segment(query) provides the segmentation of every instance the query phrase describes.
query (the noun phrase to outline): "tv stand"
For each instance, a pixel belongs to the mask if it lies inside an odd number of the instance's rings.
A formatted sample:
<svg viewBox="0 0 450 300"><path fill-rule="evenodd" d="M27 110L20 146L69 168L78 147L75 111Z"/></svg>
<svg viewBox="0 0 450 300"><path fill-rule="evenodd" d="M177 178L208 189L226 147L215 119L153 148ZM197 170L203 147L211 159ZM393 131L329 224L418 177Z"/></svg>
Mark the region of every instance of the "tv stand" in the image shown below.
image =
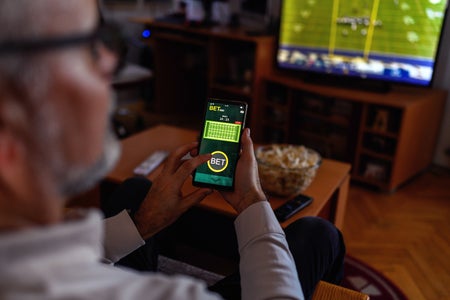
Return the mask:
<svg viewBox="0 0 450 300"><path fill-rule="evenodd" d="M335 76L324 76L316 74L308 74L303 77L303 80L305 83L317 85L325 85L334 87L339 88L355 90L367 91L375 93L386 94L392 90L392 84L386 82L369 80L365 80L361 78L355 78Z"/></svg>
<svg viewBox="0 0 450 300"><path fill-rule="evenodd" d="M394 191L403 183L425 169L431 164L442 118L447 92L443 90L393 86L381 93L380 89L371 90L363 86L352 87L331 84L327 81L310 81L278 74L274 74L264 78L260 90L260 96L253 105L253 115L259 116L251 125L255 141L262 143L285 143L302 144L316 150L324 157L348 162L352 164L352 179L388 191Z"/></svg>

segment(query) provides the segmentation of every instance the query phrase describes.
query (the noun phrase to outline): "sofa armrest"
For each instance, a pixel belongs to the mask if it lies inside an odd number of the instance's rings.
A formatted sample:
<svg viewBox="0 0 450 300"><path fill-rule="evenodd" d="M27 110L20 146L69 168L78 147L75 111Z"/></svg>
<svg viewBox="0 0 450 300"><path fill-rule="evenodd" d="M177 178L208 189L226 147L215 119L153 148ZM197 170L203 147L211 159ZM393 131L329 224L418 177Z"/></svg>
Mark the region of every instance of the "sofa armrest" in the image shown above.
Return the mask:
<svg viewBox="0 0 450 300"><path fill-rule="evenodd" d="M322 281L320 281L317 286L313 295L312 299L315 300L332 300L330 299L337 300L369 300L369 296L360 292L332 284Z"/></svg>

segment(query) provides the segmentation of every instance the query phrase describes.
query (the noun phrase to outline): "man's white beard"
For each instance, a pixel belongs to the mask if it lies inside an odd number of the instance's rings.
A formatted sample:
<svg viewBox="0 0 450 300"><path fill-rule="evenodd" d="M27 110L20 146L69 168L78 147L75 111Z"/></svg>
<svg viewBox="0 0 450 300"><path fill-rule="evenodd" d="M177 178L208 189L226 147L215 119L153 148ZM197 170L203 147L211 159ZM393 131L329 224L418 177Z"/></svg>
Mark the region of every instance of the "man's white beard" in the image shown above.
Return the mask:
<svg viewBox="0 0 450 300"><path fill-rule="evenodd" d="M91 188L111 170L115 165L120 157L121 149L119 141L111 130L109 130L105 137L103 154L101 156L95 163L87 167L81 167L67 166L67 169L63 170L63 174L60 174L59 180L60 192L64 195L68 197L74 196Z"/></svg>

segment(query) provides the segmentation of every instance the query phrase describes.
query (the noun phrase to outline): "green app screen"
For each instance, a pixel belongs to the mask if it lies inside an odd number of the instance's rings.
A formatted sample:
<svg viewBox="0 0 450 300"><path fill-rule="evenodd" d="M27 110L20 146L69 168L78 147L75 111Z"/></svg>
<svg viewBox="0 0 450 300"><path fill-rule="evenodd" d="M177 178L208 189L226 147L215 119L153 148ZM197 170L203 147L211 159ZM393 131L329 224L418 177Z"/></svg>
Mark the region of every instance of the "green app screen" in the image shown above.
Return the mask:
<svg viewBox="0 0 450 300"><path fill-rule="evenodd" d="M240 137L246 113L246 103L232 102L208 101L206 109L205 122L202 134L202 140L200 144L200 153L211 153L212 157L210 161L198 167L194 176L194 182L210 185L216 185L231 188L233 185L233 181L235 170L240 148Z"/></svg>

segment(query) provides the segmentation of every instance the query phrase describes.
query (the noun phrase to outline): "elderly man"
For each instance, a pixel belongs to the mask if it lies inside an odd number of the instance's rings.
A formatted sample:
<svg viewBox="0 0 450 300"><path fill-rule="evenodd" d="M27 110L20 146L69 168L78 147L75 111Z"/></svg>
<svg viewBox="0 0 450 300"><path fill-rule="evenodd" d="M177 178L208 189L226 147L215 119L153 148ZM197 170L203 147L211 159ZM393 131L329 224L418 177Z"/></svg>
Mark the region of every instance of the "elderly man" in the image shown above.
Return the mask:
<svg viewBox="0 0 450 300"><path fill-rule="evenodd" d="M88 210L70 218L64 218L64 203L67 198L92 186L113 166L119 154L119 147L109 127L109 116L112 109L109 83L117 62L116 56L101 43L98 11L96 0L22 0L4 1L0 2L0 266L0 299L218 299L227 294L219 289L208 289L202 282L186 277L169 277L155 273L141 273L102 263L103 250L100 244L103 232L103 218L96 210ZM340 233L328 223L313 221L325 234L316 237L329 243L321 250L314 244L315 237L300 245L289 244L284 233L276 220L259 183L250 132L247 128L242 137L242 152L237 169L236 191L222 195L239 213L235 223L240 255L240 280L241 296L245 299L282 298L303 299L302 284L306 298L310 296L316 282L323 278L336 279L341 272L344 249ZM210 189L199 189L188 195L182 195L179 188L195 168L210 159L210 155L195 156L196 142L179 148L170 155L161 174L155 181L134 217L137 231L143 239L147 239L172 223L183 213L210 193ZM289 247L294 254L300 248L308 248L310 263L294 260ZM195 157L186 161L181 159L189 152ZM115 232L117 239L121 239L122 232Z"/></svg>

